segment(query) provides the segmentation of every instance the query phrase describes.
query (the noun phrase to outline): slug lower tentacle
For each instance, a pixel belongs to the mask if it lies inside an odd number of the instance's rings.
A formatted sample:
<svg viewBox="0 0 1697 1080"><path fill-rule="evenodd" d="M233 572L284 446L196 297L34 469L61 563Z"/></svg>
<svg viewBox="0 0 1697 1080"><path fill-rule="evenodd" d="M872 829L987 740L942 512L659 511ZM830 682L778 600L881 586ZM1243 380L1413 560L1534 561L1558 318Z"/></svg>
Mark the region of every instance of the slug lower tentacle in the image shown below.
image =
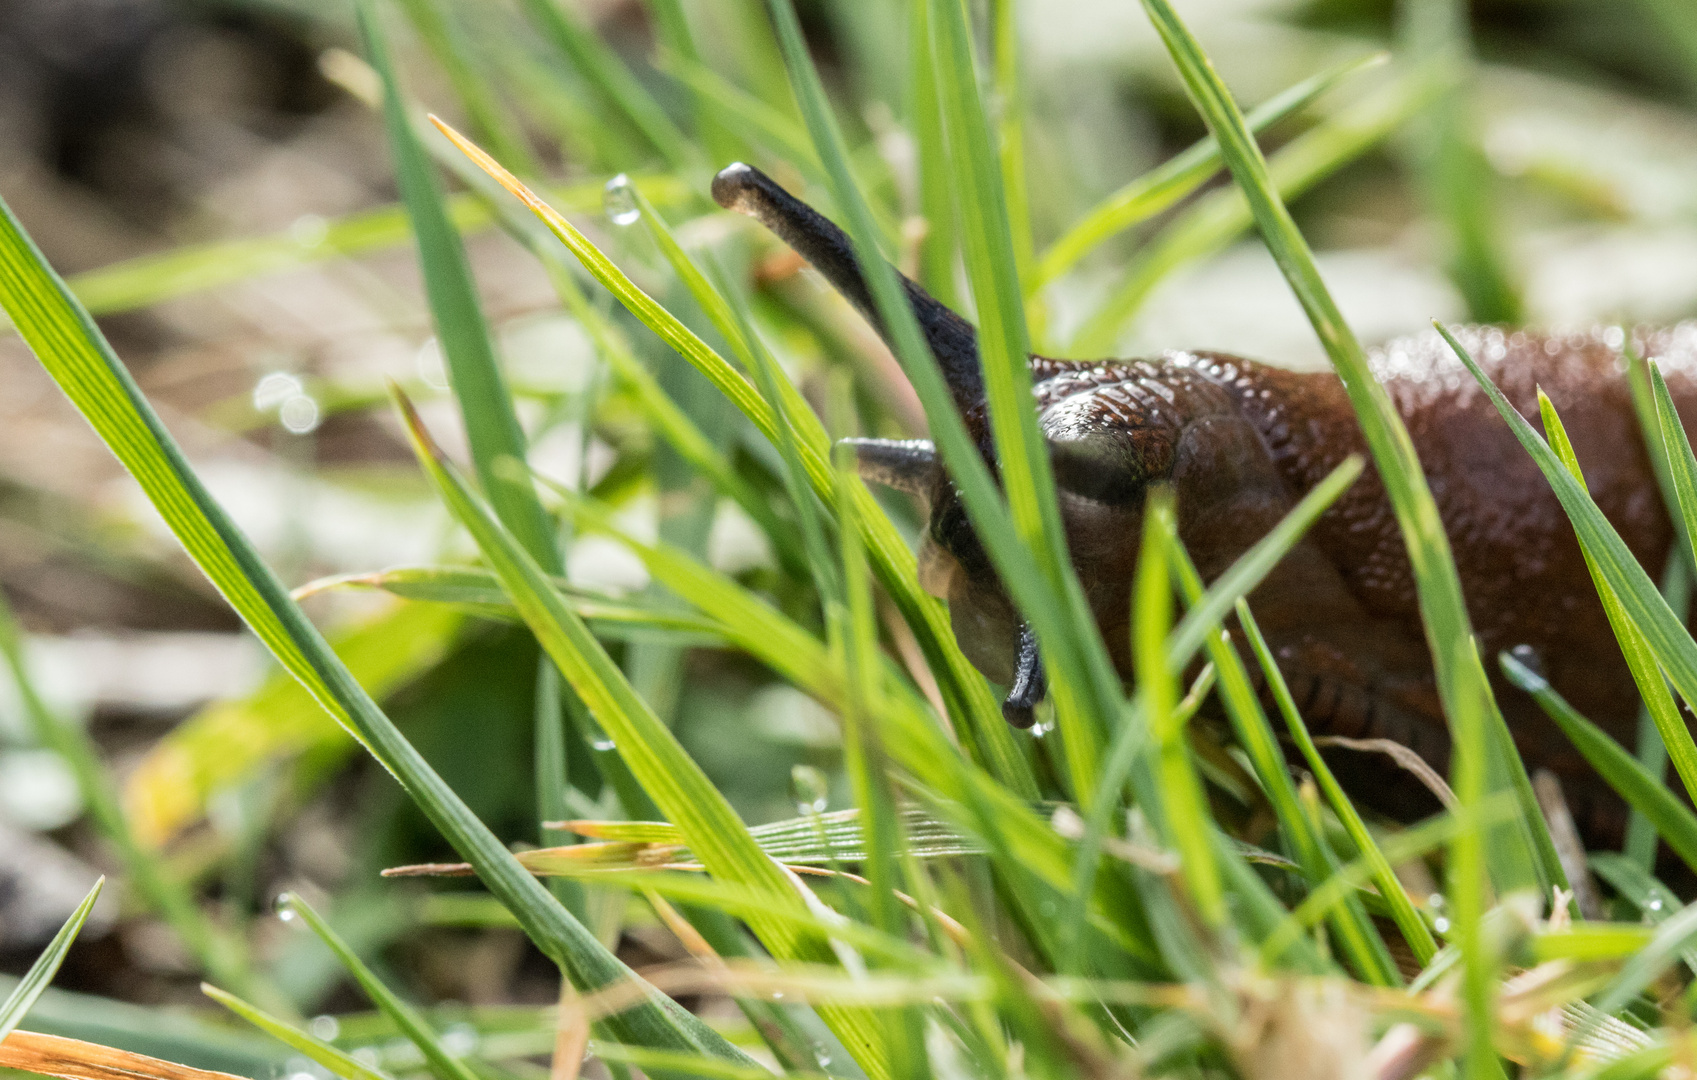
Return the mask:
<svg viewBox="0 0 1697 1080"><path fill-rule="evenodd" d="M1034 403L1050 449L1072 564L1115 663L1129 680L1130 594L1148 486L1162 482L1173 489L1181 538L1206 580L1222 573L1341 461L1368 450L1348 398L1333 372L1295 372L1219 354L1173 352L1148 360L1066 361L1031 357ZM1371 358L1419 454L1457 563L1482 656L1525 645L1542 657L1548 679L1573 705L1624 744L1635 738L1638 697L1565 514L1546 482L1475 382L1436 333L1387 344ZM1390 739L1412 749L1440 774L1449 770L1450 745L1404 541L1379 476L1370 467L1251 594L1250 603L1312 732L1358 740ZM1557 335L1464 327L1457 336L1521 414L1539 423L1538 392L1546 393L1563 418L1594 499L1642 564L1658 573L1669 555L1673 532L1633 409L1618 328ZM926 498L930 515L923 563L927 588L946 597L961 649L986 676L1010 688L1003 712L1016 724L1027 723L1045 688L1037 645L998 579L934 453L911 444L857 446L866 476ZM1500 706L1527 766L1556 774L1588 844L1619 844L1626 809L1529 697L1493 676ZM752 169L732 167L714 195L772 226L864 311L869 305L852 249L836 228ZM1406 821L1438 809L1432 794L1386 755L1333 746L1325 751L1347 790L1365 804ZM910 282L907 291L933 342L962 414L982 422L983 388L970 328ZM1635 335L1636 352L1660 363L1681 416L1697 417L1697 322Z"/></svg>

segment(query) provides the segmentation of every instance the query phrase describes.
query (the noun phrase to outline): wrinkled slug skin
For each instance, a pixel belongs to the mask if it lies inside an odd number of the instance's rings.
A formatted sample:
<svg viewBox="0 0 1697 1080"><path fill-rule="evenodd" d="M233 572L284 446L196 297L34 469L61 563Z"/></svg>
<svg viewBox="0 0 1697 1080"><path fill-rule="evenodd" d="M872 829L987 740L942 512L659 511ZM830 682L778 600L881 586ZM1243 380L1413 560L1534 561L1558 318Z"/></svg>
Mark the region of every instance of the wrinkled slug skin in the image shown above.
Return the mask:
<svg viewBox="0 0 1697 1080"><path fill-rule="evenodd" d="M1207 579L1220 573L1347 455L1368 449L1340 381L1330 372L1298 373L1219 354L1171 353L1152 361L1066 362L1032 358L1042 424L1053 445L1079 448L1092 469L1056 464L1073 558L1116 661L1128 676L1129 587L1137 555L1140 491L1075 490L1117 473L1168 481L1176 492L1181 535ZM1410 431L1453 549L1474 626L1505 717L1529 768L1548 768L1560 777L1580 828L1590 843L1619 843L1625 810L1530 699L1496 676L1497 652L1525 643L1535 648L1552 683L1572 704L1630 748L1640 701L1592 584L1569 522L1539 471L1472 378L1435 333L1394 342L1373 354L1374 367ZM1250 599L1302 712L1316 735L1394 739L1447 774L1449 747L1404 542L1378 474L1370 467ZM1544 389L1564 419L1594 498L1653 578L1660 578L1673 535L1633 409L1615 330L1559 336L1474 328L1457 335L1520 412L1541 429L1536 391ZM1332 748L1326 752L1350 794L1384 812L1407 820L1438 809L1426 789L1382 754ZM1639 348L1661 363L1682 418L1697 419L1697 322L1639 334Z"/></svg>

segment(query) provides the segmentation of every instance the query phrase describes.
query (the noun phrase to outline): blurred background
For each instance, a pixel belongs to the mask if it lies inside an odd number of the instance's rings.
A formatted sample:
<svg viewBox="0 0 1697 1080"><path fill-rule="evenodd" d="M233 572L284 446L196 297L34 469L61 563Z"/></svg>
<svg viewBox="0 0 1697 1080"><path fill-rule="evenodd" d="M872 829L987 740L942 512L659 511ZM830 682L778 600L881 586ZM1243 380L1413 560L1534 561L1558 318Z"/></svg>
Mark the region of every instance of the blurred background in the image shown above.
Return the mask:
<svg viewBox="0 0 1697 1080"><path fill-rule="evenodd" d="M57 268L71 279L196 466L290 586L399 565L450 562L471 552L424 486L382 396L385 377L403 381L441 434L457 425L349 7L335 0L10 0L0 5L0 190ZM307 1014L364 1007L327 954L269 915L272 898L290 888L317 901L352 943L419 998L479 1007L553 1000L555 973L479 894L379 879L380 868L453 857L388 777L272 668L25 348L0 336L0 587L20 626L26 686L0 675L0 970L20 974L100 871L125 875L79 764L41 742L39 716L66 717L91 735L117 812L211 924L243 944L279 995ZM1478 0L1460 24L1453 6L1373 0L1186 0L1181 9L1246 107L1342 62L1388 48L1394 63L1350 78L1265 134L1298 217L1347 316L1370 344L1423 328L1432 317L1565 326L1697 316L1697 38L1683 0ZM382 6L412 93L524 171L548 177L560 205L656 297L688 306L655 250L602 209L602 185L628 170L691 243L715 244L740 227L702 201L707 178L735 152L805 189L806 174L774 142L706 130L685 157L648 143L531 18L535 3L408 0ZM616 494L632 526L694 549L798 612L811 603L744 515L714 501L648 432L535 261L463 202L474 270L542 473ZM536 649L522 629L463 609L339 586L314 595L308 609L435 767L504 839L537 839L531 748ZM1032 243L1041 254L1101 199L1205 135L1139 5L1116 0L1013 4ZM1189 201L1093 250L1034 293L1045 348L1065 356L1214 348L1295 366L1325 362L1307 324L1259 242L1221 216L1220 178ZM615 641L625 668L748 821L774 821L841 790L836 729L818 705L743 657L667 637ZM561 0L674 118L689 115L689 88L716 80L794 126L758 3ZM924 140L904 123L905 3L801 3L809 38L893 222L918 219L913 174ZM166 1030L113 1003L198 1008L199 965L135 890L113 888L37 1016L44 1028L94 1007L114 1025ZM864 427L913 432L913 406L875 341L823 287L763 246L752 273L779 357L813 401L826 403L838 372L855 372ZM758 463L761 452L695 374L602 297L590 298L705 431ZM648 592L640 567L612 542L588 537L570 549L573 583L625 596ZM592 728L579 726L568 756L579 818L613 814ZM634 964L678 953L671 937L611 902L600 927ZM680 11L712 49L680 58L655 11ZM1434 55L1463 72L1458 92L1433 92L1408 73ZM304 1069L243 1041L222 1064ZM467 95L455 62L495 72L492 101Z"/></svg>

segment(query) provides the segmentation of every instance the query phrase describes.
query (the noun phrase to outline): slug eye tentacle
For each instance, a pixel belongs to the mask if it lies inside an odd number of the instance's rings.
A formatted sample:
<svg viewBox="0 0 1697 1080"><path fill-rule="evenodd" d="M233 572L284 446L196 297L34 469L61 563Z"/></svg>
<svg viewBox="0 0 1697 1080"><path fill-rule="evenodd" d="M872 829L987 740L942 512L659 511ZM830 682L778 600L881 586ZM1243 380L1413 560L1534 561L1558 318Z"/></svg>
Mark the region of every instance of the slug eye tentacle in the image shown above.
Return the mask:
<svg viewBox="0 0 1697 1080"><path fill-rule="evenodd" d="M919 499L929 501L938 475L939 466L934 445L926 440L894 440L863 438L845 438L838 443L855 451L858 473L863 480L892 488Z"/></svg>
<svg viewBox="0 0 1697 1080"><path fill-rule="evenodd" d="M1014 678L1002 706L1003 717L1013 726L1021 729L1031 727L1034 721L1034 709L1047 693L1046 677L1034 633L1028 623L1020 622L1016 648Z"/></svg>
<svg viewBox="0 0 1697 1080"><path fill-rule="evenodd" d="M721 207L757 219L810 263L867 318L888 344L888 333L877 311L849 237L840 228L788 192L760 170L739 161L723 169L712 182L712 196ZM974 327L927 292L922 287L898 272L912 309L948 383L956 407L968 418L985 402Z"/></svg>

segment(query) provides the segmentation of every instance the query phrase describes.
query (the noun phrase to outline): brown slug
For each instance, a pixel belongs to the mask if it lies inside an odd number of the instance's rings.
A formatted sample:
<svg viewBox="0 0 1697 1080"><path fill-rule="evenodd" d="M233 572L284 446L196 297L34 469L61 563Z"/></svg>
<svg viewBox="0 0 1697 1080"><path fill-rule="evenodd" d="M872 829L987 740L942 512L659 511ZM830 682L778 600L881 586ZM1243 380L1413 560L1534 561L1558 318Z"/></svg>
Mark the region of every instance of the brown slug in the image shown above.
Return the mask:
<svg viewBox="0 0 1697 1080"><path fill-rule="evenodd" d="M1119 672L1130 677L1129 608L1145 492L1153 482L1171 485L1181 536L1206 580L1221 573L1344 458L1367 448L1340 381L1331 371L1299 373L1220 354L1171 352L1151 360L1062 361L1033 355L1029 361L1040 425L1050 446L1072 561ZM1530 645L1551 682L1574 706L1627 746L1634 740L1639 700L1565 514L1538 470L1478 386L1436 333L1393 342L1373 354L1373 364L1412 436L1452 546L1483 657L1492 671L1499 650ZM1450 749L1403 539L1377 473L1369 468L1249 598L1303 715L1316 735L1395 740L1447 773ZM1593 497L1643 565L1659 573L1674 537L1634 413L1617 329L1559 336L1471 327L1457 335L1520 412L1538 425L1537 389L1548 394L1566 423ZM1009 688L1004 711L1011 723L1026 725L1044 692L1043 667L1034 640L1003 591L929 442L855 440L864 476L924 498L931 510L922 570L928 588L947 599L960 647L986 677ZM881 330L849 241L835 226L748 165L732 165L717 176L712 191L719 204L757 218L804 256ZM1529 697L1492 675L1499 702L1528 768L1550 770L1561 780L1579 829L1590 845L1619 844L1625 808ZM970 431L988 449L982 381L972 326L904 277L906 290ZM1427 788L1384 755L1333 747L1325 752L1352 796L1406 821L1438 808ZM1676 403L1687 416L1697 405L1697 322L1641 334L1636 347L1661 363Z"/></svg>

